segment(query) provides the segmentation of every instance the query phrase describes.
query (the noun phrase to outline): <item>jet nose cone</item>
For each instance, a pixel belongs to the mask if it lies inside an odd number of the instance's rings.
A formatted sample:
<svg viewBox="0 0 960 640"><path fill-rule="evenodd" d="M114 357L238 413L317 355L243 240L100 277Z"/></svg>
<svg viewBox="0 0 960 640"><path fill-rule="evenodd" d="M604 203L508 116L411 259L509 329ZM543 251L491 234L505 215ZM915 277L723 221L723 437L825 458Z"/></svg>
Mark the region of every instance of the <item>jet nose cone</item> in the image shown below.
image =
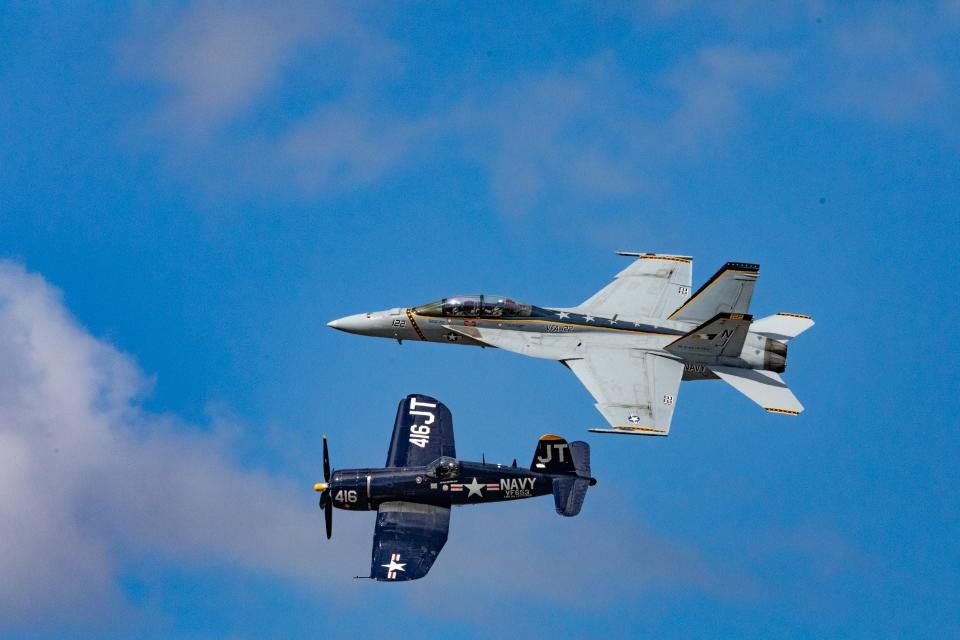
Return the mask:
<svg viewBox="0 0 960 640"><path fill-rule="evenodd" d="M358 324L355 320L355 316L347 316L341 318L335 319L327 323L327 326L331 328L343 331L349 331L355 328Z"/></svg>
<svg viewBox="0 0 960 640"><path fill-rule="evenodd" d="M371 328L371 321L370 314L357 314L333 320L327 324L330 327L344 332L353 333L364 334L369 332Z"/></svg>

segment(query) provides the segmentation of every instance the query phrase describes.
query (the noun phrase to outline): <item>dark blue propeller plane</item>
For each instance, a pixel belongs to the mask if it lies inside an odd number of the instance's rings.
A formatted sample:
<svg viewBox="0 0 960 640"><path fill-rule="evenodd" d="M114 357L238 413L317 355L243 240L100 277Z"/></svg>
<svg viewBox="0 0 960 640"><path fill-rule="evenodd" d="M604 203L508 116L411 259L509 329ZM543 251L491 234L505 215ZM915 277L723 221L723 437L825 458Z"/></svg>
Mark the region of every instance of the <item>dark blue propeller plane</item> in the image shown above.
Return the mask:
<svg viewBox="0 0 960 640"><path fill-rule="evenodd" d="M545 435L540 438L529 470L513 466L456 460L451 412L444 404L429 396L413 394L400 401L385 468L336 469L331 475L326 435L323 440L323 481L314 487L320 494L320 506L324 511L327 539L332 535L332 508L378 511L374 535L370 578L380 581L401 581L417 579L426 575L447 540L451 506L504 501L553 494L557 512L565 517L579 514L588 487L597 483L590 473L590 452L588 443L580 441L568 443L558 435Z"/></svg>

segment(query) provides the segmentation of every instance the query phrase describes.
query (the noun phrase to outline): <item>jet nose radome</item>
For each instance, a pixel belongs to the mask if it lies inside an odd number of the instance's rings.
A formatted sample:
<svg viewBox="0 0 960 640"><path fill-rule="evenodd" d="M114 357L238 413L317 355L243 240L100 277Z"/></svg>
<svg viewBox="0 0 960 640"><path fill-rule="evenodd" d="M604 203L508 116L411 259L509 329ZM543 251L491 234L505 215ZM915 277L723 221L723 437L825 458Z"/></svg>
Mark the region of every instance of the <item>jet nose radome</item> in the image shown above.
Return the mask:
<svg viewBox="0 0 960 640"><path fill-rule="evenodd" d="M399 308L388 310L356 314L337 319L327 323L329 327L349 333L369 336L402 339L410 336L400 333L404 324L401 314L403 310Z"/></svg>
<svg viewBox="0 0 960 640"><path fill-rule="evenodd" d="M329 327L349 333L365 333L369 329L370 321L370 314L356 314L333 320L327 324Z"/></svg>

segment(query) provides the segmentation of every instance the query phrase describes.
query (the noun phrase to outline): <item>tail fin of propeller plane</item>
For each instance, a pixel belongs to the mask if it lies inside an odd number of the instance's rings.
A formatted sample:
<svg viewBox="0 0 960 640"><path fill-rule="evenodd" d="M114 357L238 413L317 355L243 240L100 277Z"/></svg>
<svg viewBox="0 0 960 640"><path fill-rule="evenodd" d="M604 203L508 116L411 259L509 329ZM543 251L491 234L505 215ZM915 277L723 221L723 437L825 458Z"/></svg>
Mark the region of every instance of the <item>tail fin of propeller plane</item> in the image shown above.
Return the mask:
<svg viewBox="0 0 960 640"><path fill-rule="evenodd" d="M580 512L588 488L597 482L591 476L589 444L579 441L568 443L562 437L554 435L545 435L540 438L531 466L532 471L554 475L552 488L557 512L561 515L571 517L576 515Z"/></svg>
<svg viewBox="0 0 960 640"><path fill-rule="evenodd" d="M682 305L667 318L671 320L691 322L698 324L721 313L744 314L748 312L756 280L759 273L759 264L736 262L728 262L719 270Z"/></svg>
<svg viewBox="0 0 960 640"><path fill-rule="evenodd" d="M534 472L550 474L573 474L577 472L570 450L570 446L564 438L558 435L546 434L540 437L530 468Z"/></svg>

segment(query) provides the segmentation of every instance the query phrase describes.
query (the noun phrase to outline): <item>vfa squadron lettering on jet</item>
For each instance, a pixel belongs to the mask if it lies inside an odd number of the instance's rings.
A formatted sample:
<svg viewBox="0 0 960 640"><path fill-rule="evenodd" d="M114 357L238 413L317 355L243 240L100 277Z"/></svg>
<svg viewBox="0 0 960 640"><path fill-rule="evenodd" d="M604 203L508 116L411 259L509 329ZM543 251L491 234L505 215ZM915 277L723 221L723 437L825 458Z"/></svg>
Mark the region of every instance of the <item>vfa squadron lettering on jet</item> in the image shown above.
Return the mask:
<svg viewBox="0 0 960 640"><path fill-rule="evenodd" d="M447 407L434 398L415 394L403 399L399 404L385 468L330 469L326 436L323 441L323 482L315 484L324 514L327 537L331 538L333 508L377 511L370 575L374 580L397 581L417 579L427 574L447 539L450 511L453 506L505 501L553 494L556 513L573 517L580 512L588 487L597 484L590 471L590 449L586 442L568 442L559 436L546 434L539 439L529 470L518 467L515 459L511 465L463 461L456 458L451 414Z"/></svg>
<svg viewBox="0 0 960 640"><path fill-rule="evenodd" d="M610 428L590 429L595 432L666 436L669 431L680 381L721 379L771 413L798 416L804 409L780 376L786 369L788 342L815 324L808 315L780 312L755 321L748 312L759 270L757 263L728 262L691 295L692 257L630 252L619 253L635 259L613 281L576 307L549 307L525 304L503 296L491 295L452 296L419 306L347 316L330 322L328 326L350 333L403 340L426 341L497 348L537 358L559 361L572 371L591 394ZM405 327L395 325L398 317L408 320Z"/></svg>
<svg viewBox="0 0 960 640"><path fill-rule="evenodd" d="M570 326L555 324L547 324L547 333L563 333L570 332L574 331L574 328Z"/></svg>

